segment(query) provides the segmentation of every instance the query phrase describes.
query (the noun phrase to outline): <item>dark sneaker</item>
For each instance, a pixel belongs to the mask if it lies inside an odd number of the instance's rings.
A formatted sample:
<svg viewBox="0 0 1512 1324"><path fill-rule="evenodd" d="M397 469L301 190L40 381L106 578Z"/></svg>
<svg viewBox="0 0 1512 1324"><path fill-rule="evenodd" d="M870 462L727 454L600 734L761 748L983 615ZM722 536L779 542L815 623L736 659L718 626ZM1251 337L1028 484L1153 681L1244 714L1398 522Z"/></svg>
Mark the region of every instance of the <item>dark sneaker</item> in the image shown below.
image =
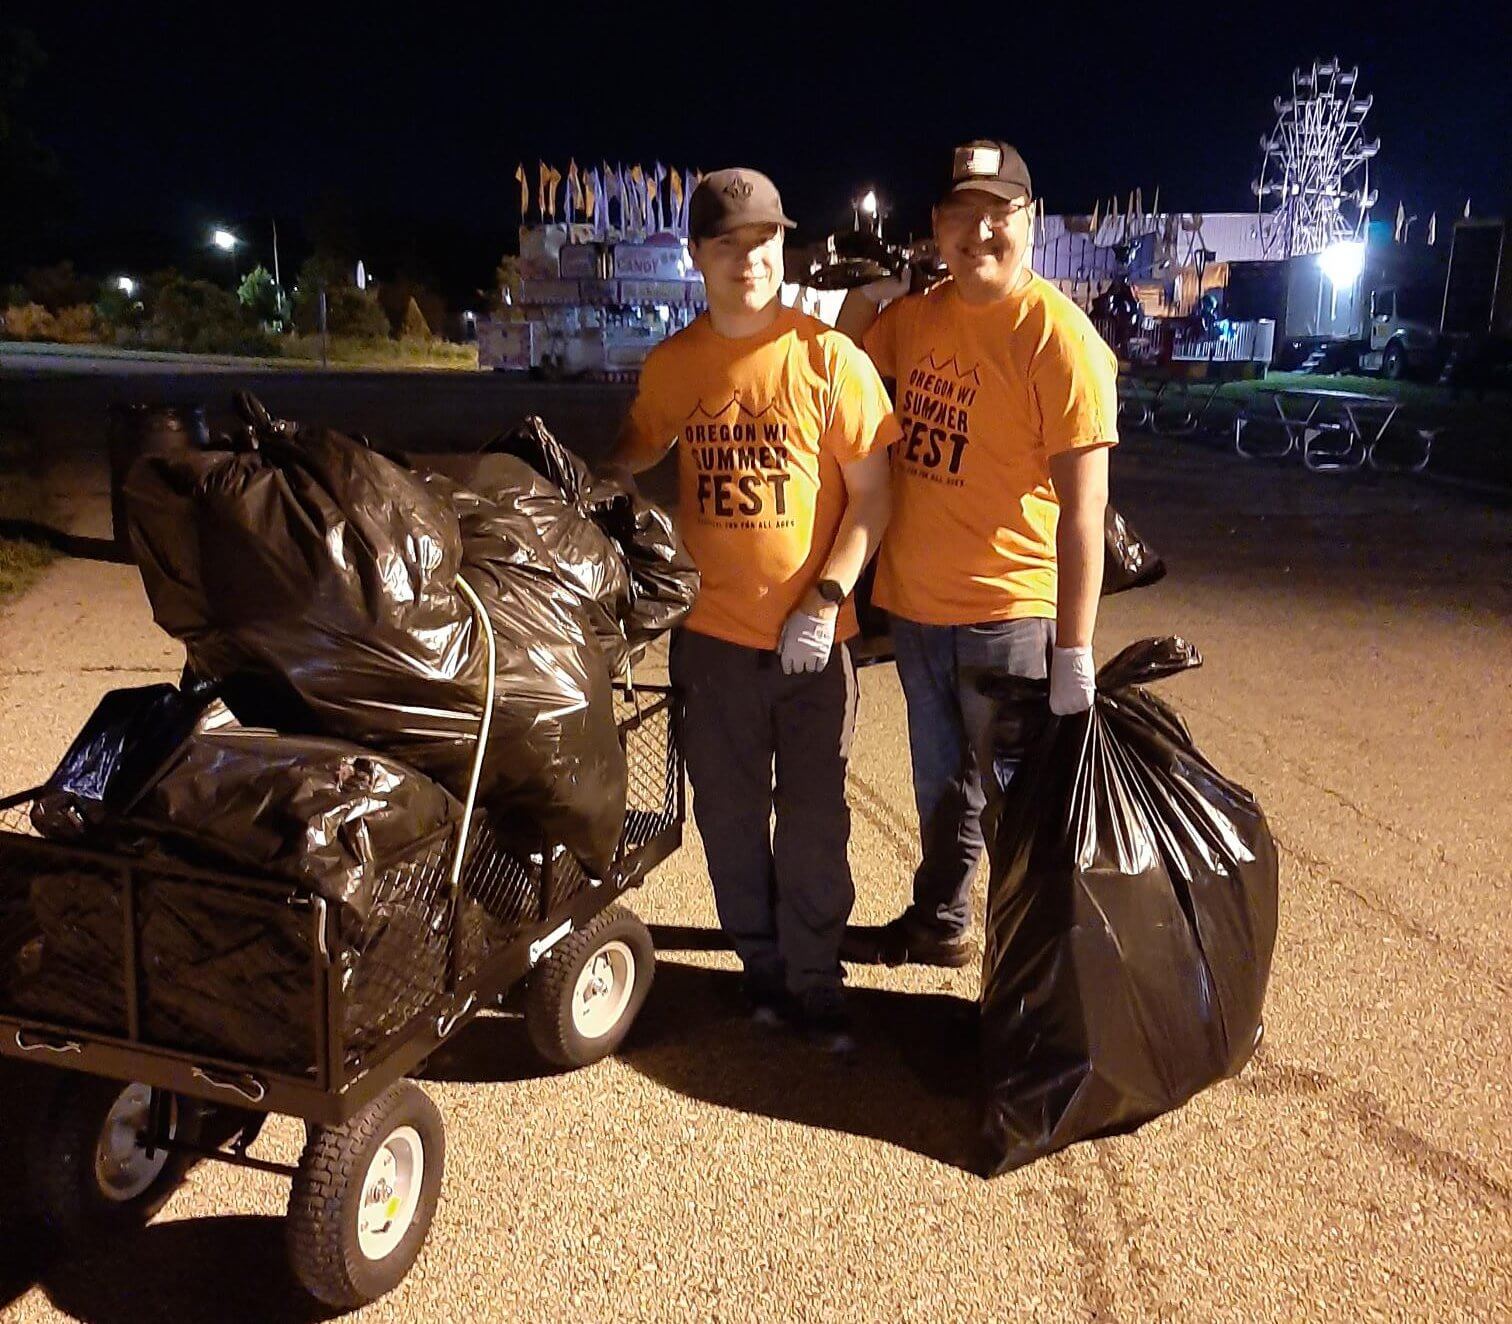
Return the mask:
<svg viewBox="0 0 1512 1324"><path fill-rule="evenodd" d="M773 1027L781 1022L786 996L781 979L746 973L741 982L741 1000L744 1013L751 1021L759 1025Z"/></svg>
<svg viewBox="0 0 1512 1324"><path fill-rule="evenodd" d="M853 1053L857 1048L842 988L835 986L819 986L793 995L788 1004L788 1014L795 1028L807 1040L825 1052L844 1055Z"/></svg>
<svg viewBox="0 0 1512 1324"><path fill-rule="evenodd" d="M840 944L840 960L851 963L896 966L914 964L959 969L971 964L977 956L975 944L965 935L952 936L932 934L917 927L906 913L882 926L848 926Z"/></svg>

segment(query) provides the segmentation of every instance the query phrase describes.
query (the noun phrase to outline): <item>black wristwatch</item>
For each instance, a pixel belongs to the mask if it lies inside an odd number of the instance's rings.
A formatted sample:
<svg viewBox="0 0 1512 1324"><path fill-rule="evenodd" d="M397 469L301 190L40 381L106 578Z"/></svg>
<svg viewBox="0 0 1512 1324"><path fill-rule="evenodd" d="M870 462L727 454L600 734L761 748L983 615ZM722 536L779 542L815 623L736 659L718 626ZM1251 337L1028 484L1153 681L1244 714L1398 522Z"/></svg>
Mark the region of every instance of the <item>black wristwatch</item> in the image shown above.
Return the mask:
<svg viewBox="0 0 1512 1324"><path fill-rule="evenodd" d="M828 603L838 606L843 604L847 595L842 586L836 580L825 578L817 581L815 588L820 597Z"/></svg>

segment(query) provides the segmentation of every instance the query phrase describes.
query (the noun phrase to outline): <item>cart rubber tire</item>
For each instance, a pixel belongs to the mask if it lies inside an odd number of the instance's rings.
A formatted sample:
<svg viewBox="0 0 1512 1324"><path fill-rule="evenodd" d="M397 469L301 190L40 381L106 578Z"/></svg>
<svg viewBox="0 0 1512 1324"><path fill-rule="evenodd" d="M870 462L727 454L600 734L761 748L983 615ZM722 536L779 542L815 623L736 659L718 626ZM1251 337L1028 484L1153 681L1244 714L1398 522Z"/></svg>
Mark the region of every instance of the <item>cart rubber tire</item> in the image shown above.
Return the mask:
<svg viewBox="0 0 1512 1324"><path fill-rule="evenodd" d="M306 1144L293 1181L286 1231L289 1262L298 1281L315 1300L338 1310L352 1310L372 1303L398 1286L408 1274L423 1247L439 1200L445 1161L444 1127L438 1109L422 1089L406 1079L391 1086L340 1127L316 1127ZM382 1160L382 1151L391 1143L418 1144L422 1170L412 1192L390 1190L409 1222L392 1246L376 1259L363 1250L359 1226L369 1182Z"/></svg>
<svg viewBox="0 0 1512 1324"><path fill-rule="evenodd" d="M537 968L527 985L524 1018L530 1039L537 1052L550 1064L569 1069L587 1066L613 1053L621 1044L648 996L655 970L655 946L645 925L630 910L618 905L608 907L583 928L561 939ZM611 984L608 1020L585 1033L577 996L592 964L602 954ZM623 999L615 990L624 981Z"/></svg>
<svg viewBox="0 0 1512 1324"><path fill-rule="evenodd" d="M54 1089L47 1111L36 1120L27 1161L28 1204L39 1223L49 1234L65 1242L77 1242L145 1227L177 1189L195 1161L192 1155L170 1154L132 1159L144 1177L156 1170L142 1190L119 1189L113 1194L102 1171L107 1122L118 1105L129 1107L128 1093L139 1099L147 1087L127 1082L70 1073ZM174 1099L174 1137L191 1142L198 1136L198 1111L186 1100ZM114 1128L118 1147L125 1139L125 1127ZM129 1182L131 1173L117 1171L117 1180Z"/></svg>

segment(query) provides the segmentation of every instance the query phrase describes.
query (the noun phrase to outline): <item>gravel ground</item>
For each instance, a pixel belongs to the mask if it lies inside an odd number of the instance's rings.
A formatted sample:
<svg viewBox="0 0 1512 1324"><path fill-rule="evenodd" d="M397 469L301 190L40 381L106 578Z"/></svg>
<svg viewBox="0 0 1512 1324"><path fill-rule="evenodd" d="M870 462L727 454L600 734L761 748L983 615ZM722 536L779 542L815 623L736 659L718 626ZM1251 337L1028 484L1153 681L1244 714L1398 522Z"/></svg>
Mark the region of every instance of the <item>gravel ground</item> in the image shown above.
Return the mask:
<svg viewBox="0 0 1512 1324"><path fill-rule="evenodd" d="M632 901L657 935L661 964L649 1004L621 1056L575 1075L551 1075L534 1063L517 1019L487 1016L431 1062L426 1088L444 1112L449 1146L445 1197L426 1252L410 1280L363 1317L378 1320L528 1320L595 1317L671 1320L1487 1320L1512 1318L1512 1148L1507 1117L1512 925L1509 921L1508 523L1504 509L1401 480L1312 476L1136 439L1117 455L1114 499L1173 565L1165 584L1108 603L1098 639L1101 657L1145 634L1183 633L1202 647L1207 667L1164 686L1213 761L1260 796L1282 848L1282 921L1262 1050L1244 1074L1130 1136L1084 1145L988 1183L963 1168L974 1112L961 1025L978 973L866 970L852 974L863 1052L850 1068L728 1017L734 959L719 946L697 833ZM0 1268L0 1317L8 1321L279 1320L315 1317L283 1266L282 1181L206 1164L144 1232L47 1263L14 1242ZM178 649L153 629L132 570L63 560L0 620L1 774L8 789L44 774L104 689L173 675ZM902 702L892 668L867 669L852 788L859 920L882 921L901 904L916 848ZM57 480L84 524L100 515L99 474L70 467ZM281 1120L263 1143L270 1156L293 1158L299 1129ZM1 1110L23 1108L28 1082L14 1078Z"/></svg>

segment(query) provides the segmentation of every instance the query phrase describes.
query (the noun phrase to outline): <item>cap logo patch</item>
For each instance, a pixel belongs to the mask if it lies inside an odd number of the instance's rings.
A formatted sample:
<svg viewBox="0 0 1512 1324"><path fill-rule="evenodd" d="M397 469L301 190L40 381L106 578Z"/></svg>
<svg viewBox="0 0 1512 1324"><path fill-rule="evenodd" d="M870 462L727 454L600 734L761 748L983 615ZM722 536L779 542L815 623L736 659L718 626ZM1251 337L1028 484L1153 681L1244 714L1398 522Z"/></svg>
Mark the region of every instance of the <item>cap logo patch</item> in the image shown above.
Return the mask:
<svg viewBox="0 0 1512 1324"><path fill-rule="evenodd" d="M956 154L956 175L968 177L997 177L1002 166L1002 153L1000 148L985 146L959 149Z"/></svg>
<svg viewBox="0 0 1512 1324"><path fill-rule="evenodd" d="M754 186L742 176L736 176L725 186L722 192L733 201L742 201L750 197L754 190Z"/></svg>

